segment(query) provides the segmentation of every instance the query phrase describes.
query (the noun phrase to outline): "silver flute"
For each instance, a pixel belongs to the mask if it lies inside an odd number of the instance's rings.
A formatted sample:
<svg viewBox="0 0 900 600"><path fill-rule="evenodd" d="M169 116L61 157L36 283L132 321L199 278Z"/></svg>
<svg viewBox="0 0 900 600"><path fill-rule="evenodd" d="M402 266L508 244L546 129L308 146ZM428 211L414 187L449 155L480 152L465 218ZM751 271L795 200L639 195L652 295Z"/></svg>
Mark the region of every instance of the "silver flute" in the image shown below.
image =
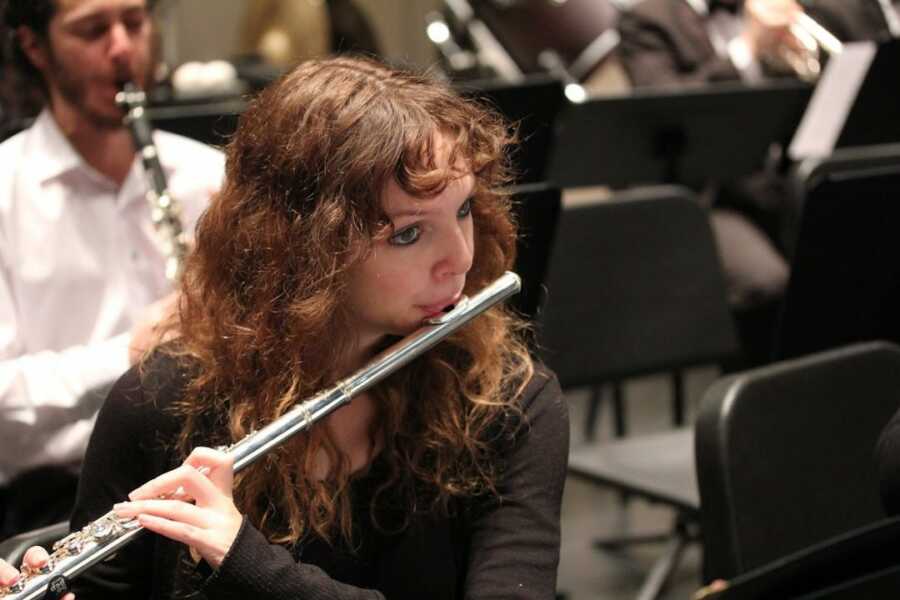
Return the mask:
<svg viewBox="0 0 900 600"><path fill-rule="evenodd" d="M116 95L116 102L125 112L123 122L130 130L135 147L141 158L142 163L150 188L146 195L151 211L151 219L165 258L165 274L167 279L174 282L180 277L188 247L182 225L180 204L169 194L166 180L152 136L153 130L146 113L146 93L131 82L124 85L122 90Z"/></svg>
<svg viewBox="0 0 900 600"><path fill-rule="evenodd" d="M347 403L356 395L372 387L425 352L478 315L519 291L521 284L519 276L511 272L507 272L471 298L464 297L447 313L426 321L421 328L396 343L372 359L366 366L331 387L300 403L270 424L221 450L234 458L233 472L240 471L292 436L309 428L316 422ZM144 530L135 518L121 518L111 511L55 544L49 561L43 569L34 571L24 568L18 581L11 586L0 588L0 597L4 600L36 600L44 598L59 598L69 590L71 580L95 564L110 556L137 537Z"/></svg>

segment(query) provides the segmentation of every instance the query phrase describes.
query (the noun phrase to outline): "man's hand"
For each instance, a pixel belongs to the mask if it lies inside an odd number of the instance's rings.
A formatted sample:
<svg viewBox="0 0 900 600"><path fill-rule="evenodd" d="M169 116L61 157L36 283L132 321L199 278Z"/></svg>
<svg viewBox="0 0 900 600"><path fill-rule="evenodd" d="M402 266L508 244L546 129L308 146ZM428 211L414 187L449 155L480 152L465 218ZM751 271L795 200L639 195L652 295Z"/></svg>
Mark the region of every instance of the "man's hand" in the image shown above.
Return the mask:
<svg viewBox="0 0 900 600"><path fill-rule="evenodd" d="M746 0L744 7L744 38L752 55L763 60L776 56L786 48L797 51L802 49L802 44L791 31L791 26L795 24L798 14L802 13L802 9L795 0Z"/></svg>
<svg viewBox="0 0 900 600"><path fill-rule="evenodd" d="M176 315L179 296L177 292L173 292L148 306L145 310L139 322L134 325L131 331L131 341L129 345L129 360L131 364L137 363L145 353L157 345L173 337L175 333L171 327L163 336L163 330L161 326Z"/></svg>

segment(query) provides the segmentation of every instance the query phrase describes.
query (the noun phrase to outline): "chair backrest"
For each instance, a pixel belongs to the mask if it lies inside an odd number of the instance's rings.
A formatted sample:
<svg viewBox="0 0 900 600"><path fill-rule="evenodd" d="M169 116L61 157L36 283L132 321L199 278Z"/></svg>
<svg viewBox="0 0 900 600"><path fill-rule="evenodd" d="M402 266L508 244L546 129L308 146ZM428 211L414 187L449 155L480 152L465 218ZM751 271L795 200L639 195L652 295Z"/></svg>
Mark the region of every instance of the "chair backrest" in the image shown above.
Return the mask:
<svg viewBox="0 0 900 600"><path fill-rule="evenodd" d="M886 342L869 342L775 364L720 379L705 393L695 427L695 455L701 501L707 578L729 578L820 541L885 517L880 501L874 449L880 432L900 405L900 348Z"/></svg>
<svg viewBox="0 0 900 600"><path fill-rule="evenodd" d="M795 184L799 217L791 271L781 322L776 338L776 359L790 358L862 341L883 339L900 342L900 261L895 260L900 250L900 238L896 233L900 211L900 149L899 145L838 150L826 160L805 162L797 172Z"/></svg>
<svg viewBox="0 0 900 600"><path fill-rule="evenodd" d="M563 206L547 273L547 295L539 319L539 338L545 360L556 372L564 387L585 385L690 365L716 362L735 353L737 345L720 267L706 213L687 189L669 186L634 188L600 202Z"/></svg>

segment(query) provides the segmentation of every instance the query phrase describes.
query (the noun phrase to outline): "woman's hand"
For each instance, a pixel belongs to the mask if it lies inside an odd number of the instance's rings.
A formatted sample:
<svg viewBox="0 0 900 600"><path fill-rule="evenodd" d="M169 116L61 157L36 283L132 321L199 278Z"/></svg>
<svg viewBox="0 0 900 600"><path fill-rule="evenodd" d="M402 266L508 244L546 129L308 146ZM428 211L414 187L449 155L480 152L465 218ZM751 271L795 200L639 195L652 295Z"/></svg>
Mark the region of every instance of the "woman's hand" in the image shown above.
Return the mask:
<svg viewBox="0 0 900 600"><path fill-rule="evenodd" d="M117 514L126 517L136 516L142 526L151 531L187 545L213 568L218 568L234 542L242 523L242 516L234 505L232 493L233 475L233 461L227 454L208 448L196 448L183 465L150 481L129 494L130 502L115 505L114 509Z"/></svg>
<svg viewBox="0 0 900 600"><path fill-rule="evenodd" d="M32 571L37 571L46 565L49 559L49 554L44 548L37 546L33 546L24 554L22 568ZM19 571L4 560L0 559L0 587L5 587L13 584L19 579ZM60 600L75 600L75 595L72 593L68 593Z"/></svg>

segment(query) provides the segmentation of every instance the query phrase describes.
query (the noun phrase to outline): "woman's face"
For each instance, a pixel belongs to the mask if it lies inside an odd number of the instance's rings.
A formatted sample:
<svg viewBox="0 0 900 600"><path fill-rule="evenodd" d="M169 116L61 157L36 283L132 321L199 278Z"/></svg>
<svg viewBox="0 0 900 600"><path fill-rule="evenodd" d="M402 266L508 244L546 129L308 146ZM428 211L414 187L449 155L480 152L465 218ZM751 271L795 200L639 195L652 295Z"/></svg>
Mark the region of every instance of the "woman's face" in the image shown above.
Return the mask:
<svg viewBox="0 0 900 600"><path fill-rule="evenodd" d="M474 245L471 209L474 178L470 173L450 182L440 195L424 199L409 195L394 181L390 182L383 197L384 209L392 225L387 235L375 241L372 254L352 272L350 284L349 302L358 332L361 349L368 349L385 335L406 335L421 325L424 320L441 313L457 301L464 287L467 273L472 266Z"/></svg>

